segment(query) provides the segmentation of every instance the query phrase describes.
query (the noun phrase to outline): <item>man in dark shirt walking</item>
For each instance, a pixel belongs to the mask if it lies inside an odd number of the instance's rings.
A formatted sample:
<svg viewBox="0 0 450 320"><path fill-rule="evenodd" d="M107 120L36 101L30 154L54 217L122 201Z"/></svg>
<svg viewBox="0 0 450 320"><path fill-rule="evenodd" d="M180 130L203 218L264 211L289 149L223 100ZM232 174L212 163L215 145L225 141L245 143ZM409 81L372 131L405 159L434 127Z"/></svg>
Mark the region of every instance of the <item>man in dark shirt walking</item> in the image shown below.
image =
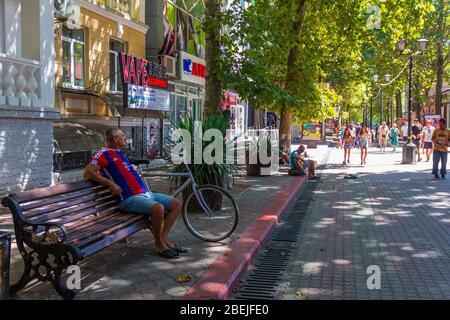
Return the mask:
<svg viewBox="0 0 450 320"><path fill-rule="evenodd" d="M418 119L414 119L414 124L411 129L412 133L412 142L416 145L417 151L418 160L416 161L421 161L421 157L420 152L422 136L422 127L420 126L420 122Z"/></svg>

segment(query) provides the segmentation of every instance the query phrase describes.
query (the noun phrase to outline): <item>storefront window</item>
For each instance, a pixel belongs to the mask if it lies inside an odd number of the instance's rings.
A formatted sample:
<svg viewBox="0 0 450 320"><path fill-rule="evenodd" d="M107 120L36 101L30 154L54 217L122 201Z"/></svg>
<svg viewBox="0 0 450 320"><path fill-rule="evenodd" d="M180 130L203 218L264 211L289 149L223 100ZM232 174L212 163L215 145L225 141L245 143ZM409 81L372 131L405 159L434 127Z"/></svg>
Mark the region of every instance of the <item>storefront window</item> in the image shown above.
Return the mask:
<svg viewBox="0 0 450 320"><path fill-rule="evenodd" d="M173 94L170 94L170 114L169 118L171 122L174 122L176 119L176 114L175 101L175 97L177 97Z"/></svg>
<svg viewBox="0 0 450 320"><path fill-rule="evenodd" d="M63 27L63 85L68 86L83 87L85 79L85 71L84 64L85 60L84 49L84 28L74 27L70 30L65 24Z"/></svg>
<svg viewBox="0 0 450 320"><path fill-rule="evenodd" d="M197 87L189 87L189 94L196 95L200 94L199 93L199 91Z"/></svg>
<svg viewBox="0 0 450 320"><path fill-rule="evenodd" d="M176 87L176 94L182 95L186 95L187 94L187 90L186 86L182 86L178 85Z"/></svg>
<svg viewBox="0 0 450 320"><path fill-rule="evenodd" d="M186 112L187 108L187 104L188 100L187 97L183 96L177 96L176 103L176 113L177 119L183 116Z"/></svg>

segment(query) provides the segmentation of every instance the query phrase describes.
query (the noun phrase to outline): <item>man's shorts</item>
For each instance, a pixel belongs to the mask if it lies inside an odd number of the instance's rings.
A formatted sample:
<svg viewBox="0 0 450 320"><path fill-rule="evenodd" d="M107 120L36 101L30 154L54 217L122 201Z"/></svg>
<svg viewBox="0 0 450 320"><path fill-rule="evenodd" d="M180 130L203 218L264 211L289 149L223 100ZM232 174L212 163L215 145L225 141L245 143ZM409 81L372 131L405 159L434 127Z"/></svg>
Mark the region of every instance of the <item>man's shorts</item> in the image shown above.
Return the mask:
<svg viewBox="0 0 450 320"><path fill-rule="evenodd" d="M308 160L303 160L303 165L305 169L308 168L310 168L310 161Z"/></svg>
<svg viewBox="0 0 450 320"><path fill-rule="evenodd" d="M119 206L120 209L125 211L137 213L149 216L151 216L151 210L152 206L159 203L164 207L166 213L167 213L167 209L173 197L163 194L151 192L140 194L132 196L122 201Z"/></svg>
<svg viewBox="0 0 450 320"><path fill-rule="evenodd" d="M424 144L424 148L427 149L432 149L433 147L433 143L431 142L425 142Z"/></svg>
<svg viewBox="0 0 450 320"><path fill-rule="evenodd" d="M420 139L416 139L418 140L412 140L413 144L415 144L417 148L420 148L421 147L421 143Z"/></svg>

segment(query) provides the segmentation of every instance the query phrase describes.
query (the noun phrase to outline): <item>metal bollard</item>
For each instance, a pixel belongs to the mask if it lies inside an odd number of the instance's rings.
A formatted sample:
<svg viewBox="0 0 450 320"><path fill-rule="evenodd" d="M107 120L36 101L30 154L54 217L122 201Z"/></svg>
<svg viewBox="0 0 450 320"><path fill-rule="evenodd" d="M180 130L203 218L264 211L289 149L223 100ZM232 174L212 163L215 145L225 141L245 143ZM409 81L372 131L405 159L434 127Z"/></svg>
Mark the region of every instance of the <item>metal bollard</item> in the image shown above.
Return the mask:
<svg viewBox="0 0 450 320"><path fill-rule="evenodd" d="M9 295L9 279L10 261L11 239L11 234L4 232L0 232L0 300L4 300L8 299Z"/></svg>

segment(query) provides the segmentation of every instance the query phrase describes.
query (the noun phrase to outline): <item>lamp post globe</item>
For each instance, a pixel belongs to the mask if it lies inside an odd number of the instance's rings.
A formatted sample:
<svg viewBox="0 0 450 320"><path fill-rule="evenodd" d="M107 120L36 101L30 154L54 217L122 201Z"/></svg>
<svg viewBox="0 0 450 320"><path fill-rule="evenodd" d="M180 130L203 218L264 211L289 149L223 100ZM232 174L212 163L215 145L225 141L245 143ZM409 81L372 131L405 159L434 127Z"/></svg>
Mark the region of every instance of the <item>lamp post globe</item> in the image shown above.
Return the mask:
<svg viewBox="0 0 450 320"><path fill-rule="evenodd" d="M419 46L419 49L421 52L425 50L427 46L428 42L428 40L423 38L422 39L418 39L417 41Z"/></svg>

